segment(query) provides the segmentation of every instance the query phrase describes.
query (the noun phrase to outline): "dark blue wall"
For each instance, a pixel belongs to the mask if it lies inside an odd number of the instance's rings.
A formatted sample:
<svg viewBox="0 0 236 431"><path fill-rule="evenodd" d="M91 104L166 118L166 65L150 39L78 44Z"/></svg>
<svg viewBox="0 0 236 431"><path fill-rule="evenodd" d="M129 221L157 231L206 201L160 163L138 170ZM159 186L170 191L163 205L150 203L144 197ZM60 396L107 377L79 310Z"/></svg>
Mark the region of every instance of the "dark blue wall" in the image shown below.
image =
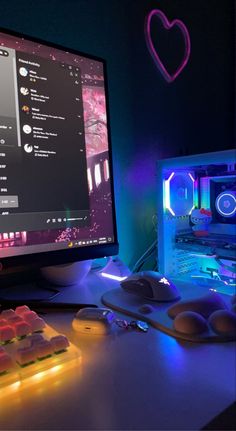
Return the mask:
<svg viewBox="0 0 236 431"><path fill-rule="evenodd" d="M113 149L117 215L121 257L129 264L133 263L155 237L155 230L151 219L156 211L157 194L155 181L156 163L160 158L187 154L221 150L233 147L234 129L234 1L200 0L161 0L157 1L139 0L45 0L36 1L0 0L0 26L8 28L106 58L108 65L112 138ZM189 30L192 48L189 63L174 83L168 84L159 73L147 49L144 36L144 18L150 10L157 7L163 11L170 20L177 18L183 20Z"/></svg>

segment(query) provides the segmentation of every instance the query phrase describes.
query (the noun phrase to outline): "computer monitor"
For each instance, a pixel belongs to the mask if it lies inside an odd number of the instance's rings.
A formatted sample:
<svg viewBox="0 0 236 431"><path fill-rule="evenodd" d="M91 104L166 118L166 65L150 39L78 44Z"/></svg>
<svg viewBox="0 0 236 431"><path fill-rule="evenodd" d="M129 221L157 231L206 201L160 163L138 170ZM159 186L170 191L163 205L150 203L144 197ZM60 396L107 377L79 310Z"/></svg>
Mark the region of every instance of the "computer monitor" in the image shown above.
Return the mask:
<svg viewBox="0 0 236 431"><path fill-rule="evenodd" d="M114 200L108 103L106 65L103 59L30 37L0 29L0 261L1 273L11 272L19 267L44 266L61 264L117 254L118 248Z"/></svg>

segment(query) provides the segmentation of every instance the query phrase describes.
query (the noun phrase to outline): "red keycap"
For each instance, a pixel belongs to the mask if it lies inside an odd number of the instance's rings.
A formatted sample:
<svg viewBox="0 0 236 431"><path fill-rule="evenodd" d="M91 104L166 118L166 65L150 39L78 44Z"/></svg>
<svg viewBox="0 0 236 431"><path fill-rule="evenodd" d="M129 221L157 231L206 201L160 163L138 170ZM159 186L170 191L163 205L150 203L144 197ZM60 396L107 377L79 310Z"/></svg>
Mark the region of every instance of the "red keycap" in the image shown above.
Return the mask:
<svg viewBox="0 0 236 431"><path fill-rule="evenodd" d="M29 307L25 305L21 306L16 307L15 312L16 314L21 315L26 312L31 310L29 308Z"/></svg>
<svg viewBox="0 0 236 431"><path fill-rule="evenodd" d="M33 320L38 317L37 313L33 311L27 311L21 314L21 315L26 322L29 323Z"/></svg>
<svg viewBox="0 0 236 431"><path fill-rule="evenodd" d="M27 335L31 333L32 332L31 327L29 324L23 321L19 321L14 324L15 333L17 337L22 337Z"/></svg>
<svg viewBox="0 0 236 431"><path fill-rule="evenodd" d="M1 317L0 315L1 319L3 319L1 318L8 320L8 318L15 316L15 314L14 310L10 309L6 309L8 310L3 310L1 313Z"/></svg>
<svg viewBox="0 0 236 431"><path fill-rule="evenodd" d="M0 319L0 328L7 325L7 320L5 319Z"/></svg>
<svg viewBox="0 0 236 431"><path fill-rule="evenodd" d="M6 326L0 327L0 342L6 342L12 340L15 336L16 335L14 329L14 328L9 325L4 325Z"/></svg>
<svg viewBox="0 0 236 431"><path fill-rule="evenodd" d="M36 318L30 322L29 323L31 327L31 331L33 332L42 331L45 327L46 326L45 322L42 318L38 317Z"/></svg>

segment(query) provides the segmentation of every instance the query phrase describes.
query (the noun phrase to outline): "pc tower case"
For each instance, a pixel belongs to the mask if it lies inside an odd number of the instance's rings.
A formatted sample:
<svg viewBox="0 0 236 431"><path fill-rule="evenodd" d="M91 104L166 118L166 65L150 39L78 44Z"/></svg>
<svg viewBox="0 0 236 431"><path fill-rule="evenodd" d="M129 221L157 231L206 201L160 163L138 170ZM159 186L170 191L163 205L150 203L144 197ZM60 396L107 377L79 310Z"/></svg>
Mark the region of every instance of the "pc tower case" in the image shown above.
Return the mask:
<svg viewBox="0 0 236 431"><path fill-rule="evenodd" d="M162 160L158 162L158 199L157 203L158 235L158 270L167 276L184 281L188 280L195 285L202 285L216 291L231 295L235 293L236 277L236 153L233 149L225 151L201 154Z"/></svg>

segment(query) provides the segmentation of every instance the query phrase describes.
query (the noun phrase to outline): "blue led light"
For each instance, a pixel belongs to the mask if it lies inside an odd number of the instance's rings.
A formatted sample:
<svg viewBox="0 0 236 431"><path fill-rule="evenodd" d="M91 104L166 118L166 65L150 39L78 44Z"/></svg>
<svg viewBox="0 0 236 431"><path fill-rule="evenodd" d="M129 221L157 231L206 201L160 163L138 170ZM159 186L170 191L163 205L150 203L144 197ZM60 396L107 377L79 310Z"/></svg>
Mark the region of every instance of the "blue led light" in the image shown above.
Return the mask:
<svg viewBox="0 0 236 431"><path fill-rule="evenodd" d="M223 216L226 217L231 217L235 214L236 210L236 196L235 192L227 191L223 191L225 192L220 193L217 198L215 203L217 211Z"/></svg>

